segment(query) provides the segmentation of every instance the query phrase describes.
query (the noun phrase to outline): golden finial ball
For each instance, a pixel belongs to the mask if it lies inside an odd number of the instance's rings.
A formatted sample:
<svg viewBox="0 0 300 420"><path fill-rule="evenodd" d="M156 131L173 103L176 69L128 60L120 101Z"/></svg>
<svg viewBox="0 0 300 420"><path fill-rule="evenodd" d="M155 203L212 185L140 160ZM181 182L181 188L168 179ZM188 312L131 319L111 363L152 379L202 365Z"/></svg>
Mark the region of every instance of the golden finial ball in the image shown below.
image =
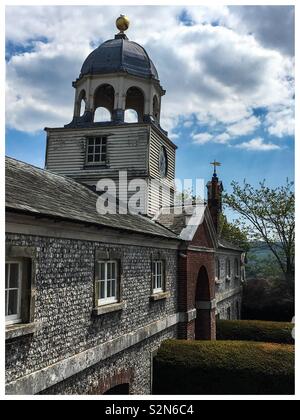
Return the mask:
<svg viewBox="0 0 300 420"><path fill-rule="evenodd" d="M123 15L120 15L120 17L118 17L116 21L116 25L119 30L123 32L124 31L128 29L130 22L127 16Z"/></svg>

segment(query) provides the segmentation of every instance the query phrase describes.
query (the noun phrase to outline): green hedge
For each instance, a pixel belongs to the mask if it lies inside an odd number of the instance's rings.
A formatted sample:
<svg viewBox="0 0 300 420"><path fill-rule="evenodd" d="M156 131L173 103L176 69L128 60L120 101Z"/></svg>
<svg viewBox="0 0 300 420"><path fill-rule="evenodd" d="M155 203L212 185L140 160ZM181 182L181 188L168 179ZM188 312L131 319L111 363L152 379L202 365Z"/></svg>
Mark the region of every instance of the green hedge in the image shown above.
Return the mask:
<svg viewBox="0 0 300 420"><path fill-rule="evenodd" d="M153 384L153 393L163 395L290 395L294 395L294 346L269 343L262 343L234 341L202 341L168 340L163 343L154 359Z"/></svg>
<svg viewBox="0 0 300 420"><path fill-rule="evenodd" d="M294 344L294 340L292 334L292 332L294 325L290 323L273 322L263 321L237 321L217 320L217 340L233 340L248 341L267 342L287 344Z"/></svg>

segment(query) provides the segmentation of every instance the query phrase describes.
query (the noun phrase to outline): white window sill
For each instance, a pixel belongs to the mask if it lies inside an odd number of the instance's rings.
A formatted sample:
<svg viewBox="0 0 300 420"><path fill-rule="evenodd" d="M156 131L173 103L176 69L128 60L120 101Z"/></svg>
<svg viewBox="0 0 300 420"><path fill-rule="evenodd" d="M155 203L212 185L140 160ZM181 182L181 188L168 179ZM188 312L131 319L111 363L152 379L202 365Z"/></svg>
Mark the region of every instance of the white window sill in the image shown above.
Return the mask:
<svg viewBox="0 0 300 420"><path fill-rule="evenodd" d="M170 297L170 292L155 292L157 293L153 293L150 297L151 302L152 301L156 301L166 299Z"/></svg>
<svg viewBox="0 0 300 420"><path fill-rule="evenodd" d="M17 324L7 325L6 328L6 340L10 340L28 335L32 335L36 332L37 328L37 323L29 323L27 324Z"/></svg>
<svg viewBox="0 0 300 420"><path fill-rule="evenodd" d="M118 303L106 304L108 305L99 306L93 309L93 314L96 316L104 315L105 314L122 310L126 308L126 306L125 302L116 302Z"/></svg>

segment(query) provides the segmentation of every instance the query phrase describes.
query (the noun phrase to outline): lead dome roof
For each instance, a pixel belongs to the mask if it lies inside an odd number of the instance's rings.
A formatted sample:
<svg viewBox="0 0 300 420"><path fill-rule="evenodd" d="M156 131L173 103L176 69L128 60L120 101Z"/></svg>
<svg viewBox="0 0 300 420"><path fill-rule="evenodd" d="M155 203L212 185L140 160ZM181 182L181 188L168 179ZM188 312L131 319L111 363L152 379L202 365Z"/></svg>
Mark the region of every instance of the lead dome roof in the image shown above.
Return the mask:
<svg viewBox="0 0 300 420"><path fill-rule="evenodd" d="M143 47L135 42L128 40L126 36L120 36L116 35L115 39L109 40L100 45L98 48L91 52L84 62L81 69L80 78L85 75L98 74L104 74L118 72L126 72L135 76L146 78L153 78L159 81L158 73L152 61Z"/></svg>

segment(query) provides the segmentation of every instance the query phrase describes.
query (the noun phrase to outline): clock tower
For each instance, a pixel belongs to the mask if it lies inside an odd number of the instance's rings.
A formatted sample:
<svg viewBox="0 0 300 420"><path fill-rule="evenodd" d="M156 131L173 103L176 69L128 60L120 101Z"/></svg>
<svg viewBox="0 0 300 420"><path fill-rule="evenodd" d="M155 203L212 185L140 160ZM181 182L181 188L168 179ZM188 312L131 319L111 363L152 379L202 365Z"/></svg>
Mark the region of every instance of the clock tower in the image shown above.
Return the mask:
<svg viewBox="0 0 300 420"><path fill-rule="evenodd" d="M90 54L83 63L79 76L73 83L75 90L73 121L63 127L55 128L46 128L47 136L46 169L69 177L96 190L97 182L105 179L115 182L117 198L122 202L125 196L128 200L136 192L132 186L135 179L144 180L140 212L152 216L163 206L173 205L174 197L175 160L176 147L160 125L161 100L165 92L161 85L157 71L150 57L142 46L128 39L124 32L129 26L129 19L122 15L115 21L119 31L114 38L103 43ZM127 185L120 181L120 173L126 173Z"/></svg>

